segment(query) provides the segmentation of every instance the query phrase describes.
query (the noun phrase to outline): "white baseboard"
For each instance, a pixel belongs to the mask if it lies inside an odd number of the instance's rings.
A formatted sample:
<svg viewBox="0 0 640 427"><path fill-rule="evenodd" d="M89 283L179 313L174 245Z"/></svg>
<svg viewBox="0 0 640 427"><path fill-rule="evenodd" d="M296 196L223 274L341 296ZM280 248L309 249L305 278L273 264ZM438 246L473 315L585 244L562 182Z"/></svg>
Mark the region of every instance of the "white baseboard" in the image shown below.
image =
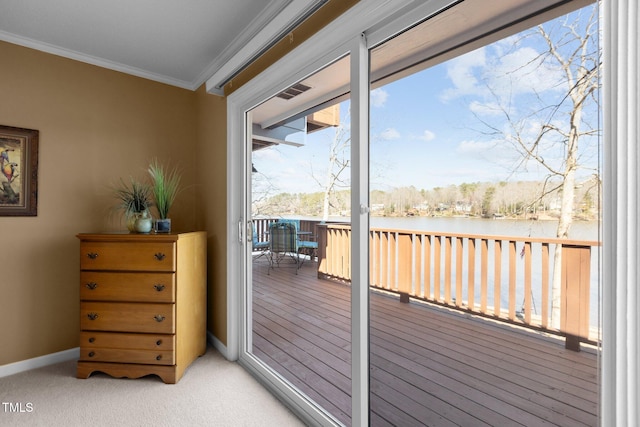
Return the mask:
<svg viewBox="0 0 640 427"><path fill-rule="evenodd" d="M228 360L230 360L228 356L227 349L227 347L209 331L207 331L207 339L210 344L218 351Z"/></svg>
<svg viewBox="0 0 640 427"><path fill-rule="evenodd" d="M0 378L26 371L54 364L71 360L78 359L80 355L79 347L34 358L8 364L0 366Z"/></svg>
<svg viewBox="0 0 640 427"><path fill-rule="evenodd" d="M79 347L70 349L34 358L8 364L0 366L0 378L16 374L22 372L54 364L76 359L79 359L80 353ZM207 338L209 343L226 358L228 359L228 355L226 346L210 332L207 330Z"/></svg>

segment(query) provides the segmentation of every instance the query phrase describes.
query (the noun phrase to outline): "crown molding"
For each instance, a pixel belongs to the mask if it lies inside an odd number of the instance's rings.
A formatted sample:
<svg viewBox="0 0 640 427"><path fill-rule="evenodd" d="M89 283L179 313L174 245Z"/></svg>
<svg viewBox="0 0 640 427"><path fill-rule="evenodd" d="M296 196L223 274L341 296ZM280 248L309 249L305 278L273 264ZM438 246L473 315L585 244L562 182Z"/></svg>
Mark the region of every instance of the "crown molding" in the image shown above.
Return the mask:
<svg viewBox="0 0 640 427"><path fill-rule="evenodd" d="M210 77L206 80L206 89L208 93L220 95L224 94L223 86L229 79L243 68L261 52L283 36L283 32L287 30L291 25L322 4L327 0L290 0L289 3L273 16L271 20L258 31L254 35L248 42L245 42L243 47L214 71L213 71L218 64L216 61L208 69ZM275 7L270 5L270 8Z"/></svg>
<svg viewBox="0 0 640 427"><path fill-rule="evenodd" d="M126 65L67 49L62 48L51 44L45 43L29 38L20 36L0 30L0 40L17 45L51 54L89 64L158 82L190 90L194 90L198 87L195 83L169 77Z"/></svg>
<svg viewBox="0 0 640 427"><path fill-rule="evenodd" d="M192 81L187 81L152 72L79 52L0 30L0 40L17 45L107 69L135 76L149 80L189 90L195 91L213 75L217 73L227 76L235 72L250 60L270 43L281 36L283 31L319 3L323 3L327 0L270 0L263 13L253 20L247 28L237 37Z"/></svg>
<svg viewBox="0 0 640 427"><path fill-rule="evenodd" d="M254 19L241 34L240 34L215 58L209 64L198 76L195 80L197 88L201 85L225 65L233 59L244 47L260 34L261 30L268 26L270 22L274 21L283 10L291 4L293 0L271 0L263 12L263 13Z"/></svg>

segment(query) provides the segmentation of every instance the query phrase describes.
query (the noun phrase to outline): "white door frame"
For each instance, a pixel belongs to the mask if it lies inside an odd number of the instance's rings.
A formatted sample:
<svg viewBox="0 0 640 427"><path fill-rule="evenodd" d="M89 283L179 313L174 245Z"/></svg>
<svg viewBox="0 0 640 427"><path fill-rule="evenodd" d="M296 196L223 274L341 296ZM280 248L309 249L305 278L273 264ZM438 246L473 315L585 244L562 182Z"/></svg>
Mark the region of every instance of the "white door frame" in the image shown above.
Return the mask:
<svg viewBox="0 0 640 427"><path fill-rule="evenodd" d="M302 399L291 389L286 381L271 372L256 358L248 352L249 314L247 284L251 283L250 269L245 268L250 258L250 250L244 235L250 207L246 200L246 193L251 171L249 155L251 142L246 140L246 112L272 96L315 72L337 59L356 51L355 59L361 73L366 69L366 74L358 74L360 82L356 82L360 103L352 101L352 116L356 108L364 110L367 117L360 119L361 136L354 137L366 148L365 153L359 153L359 162L368 157L368 51L364 40L361 36L364 30L383 20L404 5L410 4L413 0L403 0L392 2L385 0L369 0L355 6L315 35L303 45L286 56L277 63L239 89L227 98L227 163L228 173L227 196L227 244L228 248L227 269L227 359L237 360L250 371L309 423L320 425L339 424L336 420L311 402ZM357 353L358 361L352 365L359 368L352 381L359 404L353 404L352 419L359 425L368 421L368 346L367 301L362 295L368 295L368 286L358 287L360 296L354 298L357 312L353 315L356 334L353 341L359 343ZM353 259L369 259L361 257L362 248L368 248L368 213L364 213L353 220L359 230L365 229L353 244L352 249ZM365 167L356 169L359 176L351 179L366 184L368 179L368 160ZM356 205L368 206L368 191L364 191L364 199L358 199ZM354 262L353 270L366 271L366 262L364 267ZM352 152L355 145L352 133ZM363 279L368 283L368 273Z"/></svg>
<svg viewBox="0 0 640 427"><path fill-rule="evenodd" d="M636 286L640 281L640 229L637 218L640 207L640 148L640 97L638 84L640 77L639 43L636 30L640 22L640 13L636 0L605 0L602 6L603 13L604 81L603 87L604 133L604 197L602 281L603 291L602 313L603 339L600 410L602 425L640 425L637 401L640 397L640 370L637 365L640 352L640 292ZM278 390L282 382L260 371L260 364L248 357L243 344L246 301L242 284L247 280L244 270L247 247L241 236L241 226L247 217L244 193L247 181L247 150L244 139L245 112L286 87L319 69L331 60L349 52L360 34L375 26L379 31L368 33L369 41L382 39L380 29L384 19L412 1L367 0L359 3L298 48L227 98L228 125L227 152L228 183L227 188L227 309L227 337L226 356L231 360L238 360L266 383ZM310 422L317 424L332 423L332 418L318 415L313 405L303 404L285 391L274 391ZM365 404L354 404L354 421L364 419ZM354 373L356 387L364 387L362 365ZM367 199L351 200L354 210L362 205L366 211ZM421 10L437 3L432 1L413 6ZM366 221L364 212L359 217L358 231ZM365 400L364 389L356 390L360 400ZM396 22L408 22L407 13ZM363 297L359 295L357 304L361 307ZM355 325L361 335L361 322ZM359 248L352 247L355 258ZM413 16L425 16L415 12Z"/></svg>

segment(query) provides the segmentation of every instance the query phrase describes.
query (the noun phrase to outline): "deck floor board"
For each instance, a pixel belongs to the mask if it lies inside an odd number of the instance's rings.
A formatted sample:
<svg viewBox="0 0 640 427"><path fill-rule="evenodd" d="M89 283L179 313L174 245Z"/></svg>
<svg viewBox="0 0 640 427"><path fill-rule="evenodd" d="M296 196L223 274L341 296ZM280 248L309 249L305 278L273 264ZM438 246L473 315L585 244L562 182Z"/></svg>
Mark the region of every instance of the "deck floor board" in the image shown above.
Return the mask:
<svg viewBox="0 0 640 427"><path fill-rule="evenodd" d="M398 298L376 292L370 292L371 426L391 425L480 426L484 425L597 426L597 357L594 350L577 352L566 350L562 340L542 334L420 302L401 303ZM284 266L268 271L265 263L256 262L253 273L253 352L283 377L345 424L350 425L351 408L350 289L349 285L316 278L314 262L307 262L298 271Z"/></svg>

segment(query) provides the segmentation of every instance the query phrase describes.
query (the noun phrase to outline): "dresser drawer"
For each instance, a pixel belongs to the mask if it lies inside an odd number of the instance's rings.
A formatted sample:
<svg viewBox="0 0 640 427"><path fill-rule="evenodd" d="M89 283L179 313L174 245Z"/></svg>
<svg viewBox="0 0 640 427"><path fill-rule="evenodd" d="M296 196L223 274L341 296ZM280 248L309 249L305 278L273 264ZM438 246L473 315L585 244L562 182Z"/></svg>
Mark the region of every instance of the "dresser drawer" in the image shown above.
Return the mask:
<svg viewBox="0 0 640 427"><path fill-rule="evenodd" d="M174 304L121 303L117 302L80 302L80 325L82 330L126 332L156 333L175 334L175 313Z"/></svg>
<svg viewBox="0 0 640 427"><path fill-rule="evenodd" d="M175 348L175 336L163 334L146 334L126 333L87 331L80 332L80 344L81 348L87 347L98 348L109 348L132 349L163 351L173 351Z"/></svg>
<svg viewBox="0 0 640 427"><path fill-rule="evenodd" d="M107 362L130 363L150 364L161 365L175 365L175 353L172 351L156 351L148 350L109 348L89 348L82 347L80 350L80 361Z"/></svg>
<svg viewBox="0 0 640 427"><path fill-rule="evenodd" d="M80 300L136 302L167 303L175 302L175 273L133 273L82 271L80 275Z"/></svg>
<svg viewBox="0 0 640 427"><path fill-rule="evenodd" d="M82 270L136 271L149 271L164 272L175 271L175 245L170 242L111 242L85 241L81 243L80 258L80 266Z"/></svg>

